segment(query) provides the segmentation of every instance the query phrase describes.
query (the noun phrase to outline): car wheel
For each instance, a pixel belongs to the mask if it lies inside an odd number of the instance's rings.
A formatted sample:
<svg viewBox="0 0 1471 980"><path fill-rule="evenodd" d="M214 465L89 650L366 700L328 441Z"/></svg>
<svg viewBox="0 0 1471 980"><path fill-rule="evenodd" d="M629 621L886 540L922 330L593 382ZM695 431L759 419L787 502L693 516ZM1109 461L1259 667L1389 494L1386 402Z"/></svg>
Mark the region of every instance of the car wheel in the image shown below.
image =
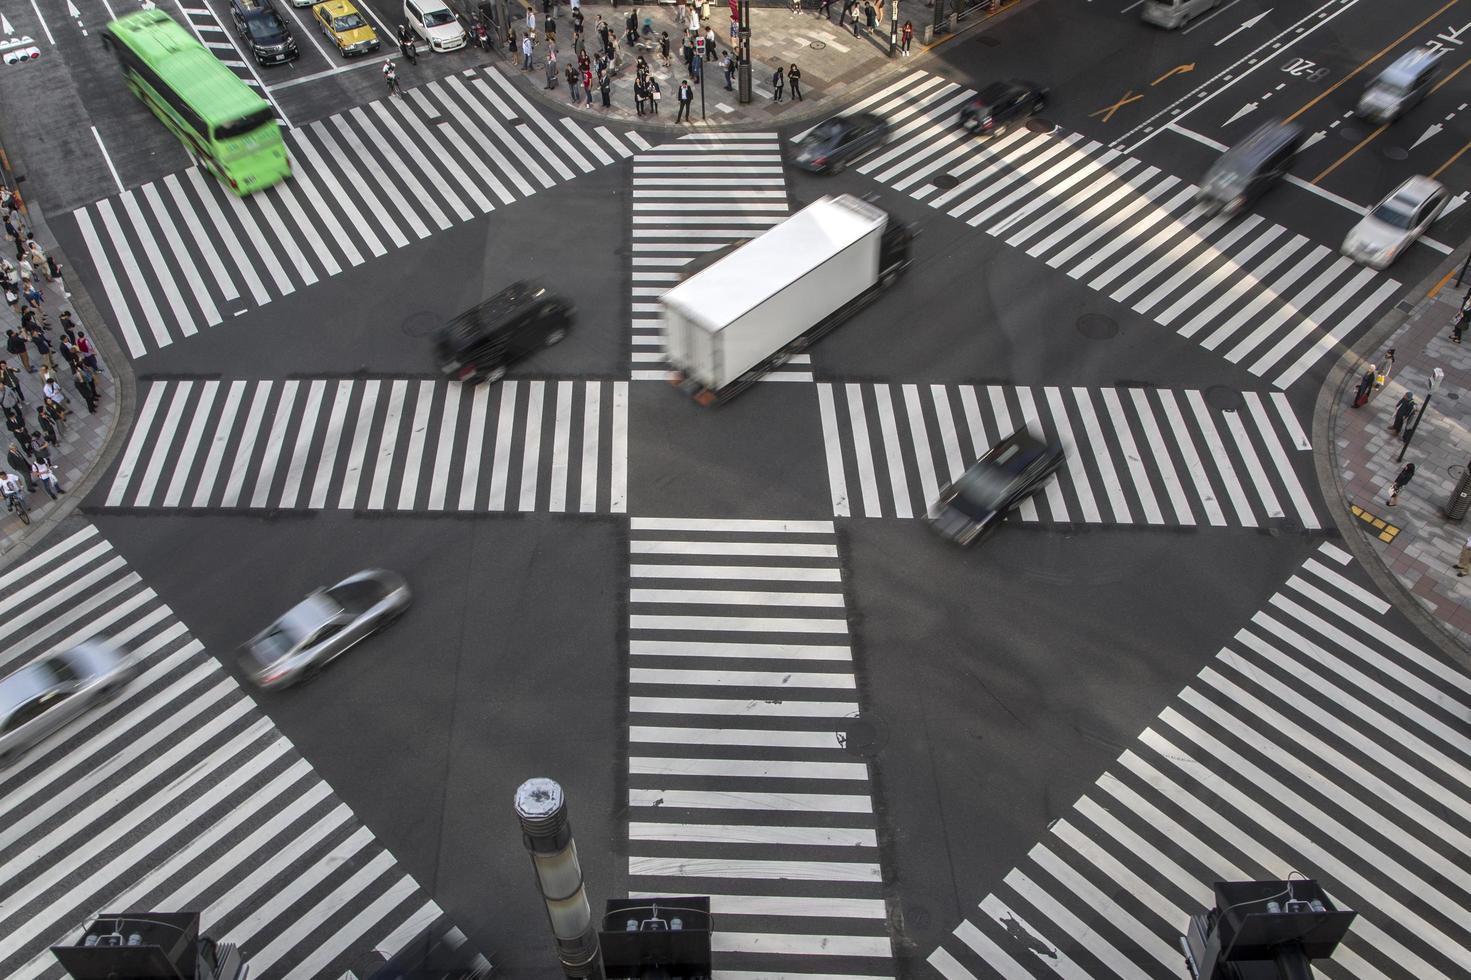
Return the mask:
<svg viewBox="0 0 1471 980"><path fill-rule="evenodd" d="M829 174L836 175L842 172L845 166L845 162L841 159L837 159L830 164L828 170Z"/></svg>
<svg viewBox="0 0 1471 980"><path fill-rule="evenodd" d="M1009 123L998 123L992 131L991 135L993 139L999 139L1005 135L1009 128Z"/></svg>
<svg viewBox="0 0 1471 980"><path fill-rule="evenodd" d="M1033 114L1039 114L1045 109L1046 103L1045 98L1038 98L1034 103L1032 109Z"/></svg>
<svg viewBox="0 0 1471 980"><path fill-rule="evenodd" d="M544 340L545 347L552 347L559 343L565 338L567 332L565 327L557 327L547 333Z"/></svg>
<svg viewBox="0 0 1471 980"><path fill-rule="evenodd" d="M891 269L884 272L879 279L879 284L881 288L886 289L890 288L897 282L899 275L897 270Z"/></svg>
<svg viewBox="0 0 1471 980"><path fill-rule="evenodd" d="M500 365L489 370L482 376L485 383L492 384L499 382L505 377L507 369L504 365Z"/></svg>

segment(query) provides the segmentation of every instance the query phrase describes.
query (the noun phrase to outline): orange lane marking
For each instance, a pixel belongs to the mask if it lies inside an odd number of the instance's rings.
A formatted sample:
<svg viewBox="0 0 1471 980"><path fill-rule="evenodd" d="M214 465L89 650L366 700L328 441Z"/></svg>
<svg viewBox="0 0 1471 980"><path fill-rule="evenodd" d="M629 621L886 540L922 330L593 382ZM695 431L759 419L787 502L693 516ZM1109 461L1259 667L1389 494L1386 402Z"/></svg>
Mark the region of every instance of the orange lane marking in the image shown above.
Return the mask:
<svg viewBox="0 0 1471 980"><path fill-rule="evenodd" d="M1091 118L1102 116L1102 122L1108 122L1119 109L1126 105L1144 98L1142 94L1134 94L1131 90L1127 90L1124 97L1112 105L1089 114Z"/></svg>

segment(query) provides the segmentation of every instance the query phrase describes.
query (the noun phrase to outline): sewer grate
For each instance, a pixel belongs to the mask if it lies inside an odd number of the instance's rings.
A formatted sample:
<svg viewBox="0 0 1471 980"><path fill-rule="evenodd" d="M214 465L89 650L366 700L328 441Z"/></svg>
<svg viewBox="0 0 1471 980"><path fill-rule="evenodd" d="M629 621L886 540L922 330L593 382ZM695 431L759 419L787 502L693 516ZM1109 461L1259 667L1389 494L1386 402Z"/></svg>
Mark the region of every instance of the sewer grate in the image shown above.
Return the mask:
<svg viewBox="0 0 1471 980"><path fill-rule="evenodd" d="M942 190L949 190L954 188L959 184L959 179L955 176L951 174L941 174L931 179L931 183L938 188Z"/></svg>

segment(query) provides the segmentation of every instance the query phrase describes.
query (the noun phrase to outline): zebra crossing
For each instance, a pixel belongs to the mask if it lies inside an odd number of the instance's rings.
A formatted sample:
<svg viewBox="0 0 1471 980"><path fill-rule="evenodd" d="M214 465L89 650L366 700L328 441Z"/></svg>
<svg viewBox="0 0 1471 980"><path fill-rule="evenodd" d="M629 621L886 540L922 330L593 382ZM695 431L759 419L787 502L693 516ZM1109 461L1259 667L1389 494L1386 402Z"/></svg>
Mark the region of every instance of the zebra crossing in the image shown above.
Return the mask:
<svg viewBox="0 0 1471 980"><path fill-rule="evenodd" d="M1383 620L1391 606L1361 584L1345 552L1325 542L1281 588L1036 845L927 960L947 980L995 977L1177 978L1184 975L1179 939L1191 914L1210 907L1213 880L1286 879L1292 871L1320 881L1338 905L1359 912L1349 935L1331 961L1317 963L1322 975L1355 980L1403 977L1431 980L1471 975L1471 835L1464 817L1471 808L1471 776L1466 751L1471 739L1471 675L1398 635Z"/></svg>
<svg viewBox="0 0 1471 980"><path fill-rule="evenodd" d="M130 355L137 358L371 260L647 148L638 133L615 134L603 126L587 127L570 118L553 119L493 68L472 69L407 90L405 97L377 101L283 132L294 170L292 178L241 200L197 166L78 209L62 219L74 223Z"/></svg>
<svg viewBox="0 0 1471 980"><path fill-rule="evenodd" d="M470 387L442 379L288 379L155 381L142 387L137 421L107 491L105 506L119 508L327 509L421 511L525 511L622 513L627 500L628 382L516 380Z"/></svg>
<svg viewBox="0 0 1471 980"><path fill-rule="evenodd" d="M1285 389L1384 312L1402 284L1338 255L1336 245L1323 246L1253 213L1237 219L1209 217L1192 203L1196 186L1078 134L1021 127L985 143L956 125L959 108L975 92L925 71L914 71L852 107L873 112L889 120L892 140L853 169L975 227L1141 314Z"/></svg>
<svg viewBox="0 0 1471 980"><path fill-rule="evenodd" d="M637 154L633 161L632 268L632 380L666 380L668 376L658 297L684 277L683 268L708 253L757 236L789 215L780 143L775 133L692 134ZM800 354L764 377L770 381L811 381L811 354Z"/></svg>
<svg viewBox="0 0 1471 980"><path fill-rule="evenodd" d="M715 975L726 978L894 976L868 763L846 744L859 712L836 535L832 522L634 518L630 522L629 690L629 886L633 897L711 894Z"/></svg>
<svg viewBox="0 0 1471 980"><path fill-rule="evenodd" d="M1282 392L1241 392L1239 410L1214 408L1203 391L1134 387L1111 388L824 383L816 385L835 517L922 516L942 485L954 479L991 445L1025 425L1058 440L1068 452L1063 470L1015 512L1024 521L1165 525L1258 527L1287 517L1310 531L1322 528L1306 488L1312 486L1310 441Z"/></svg>
<svg viewBox="0 0 1471 980"><path fill-rule="evenodd" d="M135 908L199 912L211 934L240 946L254 978L314 978L341 975L345 966L373 950L390 957L422 936L434 936L488 974L489 964L465 945L465 937L375 838L94 526L86 526L7 572L0 599L0 673L97 635L108 635L141 658L141 673L117 698L77 718L0 773L0 866L7 892L0 910L0 973L13 980L59 980L64 974L48 946L73 939L83 922L99 912Z"/></svg>

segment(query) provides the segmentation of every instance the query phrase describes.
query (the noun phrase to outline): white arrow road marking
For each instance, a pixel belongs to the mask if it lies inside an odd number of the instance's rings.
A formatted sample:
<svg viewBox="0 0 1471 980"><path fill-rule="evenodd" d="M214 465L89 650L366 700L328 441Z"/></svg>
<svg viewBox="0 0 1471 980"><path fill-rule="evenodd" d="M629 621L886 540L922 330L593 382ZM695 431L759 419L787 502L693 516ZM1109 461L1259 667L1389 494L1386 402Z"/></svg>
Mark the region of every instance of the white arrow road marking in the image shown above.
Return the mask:
<svg viewBox="0 0 1471 980"><path fill-rule="evenodd" d="M54 46L55 42L53 37L37 3L36 0L31 0L31 4L38 20L47 38L49 44Z"/></svg>
<svg viewBox="0 0 1471 980"><path fill-rule="evenodd" d="M1312 134L1305 139L1298 152L1301 153L1322 140L1326 138L1326 131L1321 130Z"/></svg>
<svg viewBox="0 0 1471 980"><path fill-rule="evenodd" d="M1228 41L1236 35L1253 27L1259 23L1270 13L1272 8L1268 8L1267 10L1243 22L1241 26L1219 40L1213 46L1220 46Z"/></svg>
<svg viewBox="0 0 1471 980"><path fill-rule="evenodd" d="M1435 123L1430 125L1420 137L1411 145L1410 149L1412 150L1428 139L1436 135L1443 130L1444 126L1440 123Z"/></svg>
<svg viewBox="0 0 1471 980"><path fill-rule="evenodd" d="M1222 126L1228 126L1253 111L1259 107L1259 103L1253 101L1245 104L1225 122Z"/></svg>
<svg viewBox="0 0 1471 980"><path fill-rule="evenodd" d="M1450 200L1436 221L1443 220L1445 216L1449 214L1456 209L1466 203L1468 192L1463 192Z"/></svg>
<svg viewBox="0 0 1471 980"><path fill-rule="evenodd" d="M15 29L4 14L0 12L0 32L9 37L15 33Z"/></svg>

